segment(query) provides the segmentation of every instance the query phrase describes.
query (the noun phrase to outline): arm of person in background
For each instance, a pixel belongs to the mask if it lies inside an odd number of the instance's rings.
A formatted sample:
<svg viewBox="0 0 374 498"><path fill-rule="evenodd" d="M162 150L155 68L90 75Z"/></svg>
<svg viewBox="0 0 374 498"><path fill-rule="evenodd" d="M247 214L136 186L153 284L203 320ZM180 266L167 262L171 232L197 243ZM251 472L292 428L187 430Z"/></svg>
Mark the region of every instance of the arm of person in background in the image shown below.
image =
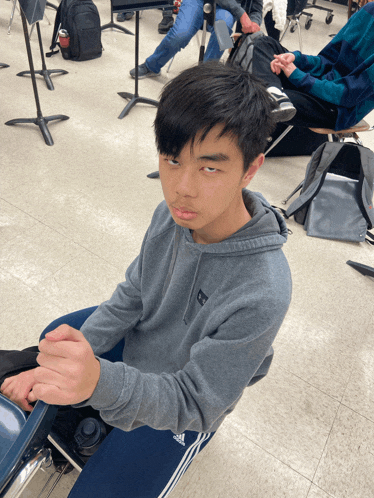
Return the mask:
<svg viewBox="0 0 374 498"><path fill-rule="evenodd" d="M235 0L220 0L216 3L222 8L230 12L235 18L238 21L242 24L244 34L245 33L252 33L260 30L260 27L250 19L248 15L240 4ZM258 1L263 1L261 0L255 0Z"/></svg>

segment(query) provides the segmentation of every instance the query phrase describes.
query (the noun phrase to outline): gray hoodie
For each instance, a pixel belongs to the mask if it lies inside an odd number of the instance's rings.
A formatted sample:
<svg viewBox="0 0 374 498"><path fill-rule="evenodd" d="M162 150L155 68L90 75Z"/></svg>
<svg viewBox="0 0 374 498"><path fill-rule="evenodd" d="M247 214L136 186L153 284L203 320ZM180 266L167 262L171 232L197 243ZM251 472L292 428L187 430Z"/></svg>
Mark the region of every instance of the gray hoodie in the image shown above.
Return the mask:
<svg viewBox="0 0 374 498"><path fill-rule="evenodd" d="M216 430L241 397L244 389L266 375L272 359L273 351L271 345L281 325L289 305L291 296L291 278L288 265L281 248L287 237L287 229L283 218L259 195L243 189L243 198L252 219L236 233L219 243L206 245L195 243L189 229L178 226L174 221L164 200L156 209L142 245L140 254L127 269L125 282L119 284L111 298L105 302L90 316L81 329L97 357L111 349L124 337L123 362L112 362L100 358L101 370L99 382L91 398L75 406L79 407L89 405L100 411L101 417L109 424L126 431L145 425L161 430L172 430L176 435L186 431L211 432Z"/></svg>

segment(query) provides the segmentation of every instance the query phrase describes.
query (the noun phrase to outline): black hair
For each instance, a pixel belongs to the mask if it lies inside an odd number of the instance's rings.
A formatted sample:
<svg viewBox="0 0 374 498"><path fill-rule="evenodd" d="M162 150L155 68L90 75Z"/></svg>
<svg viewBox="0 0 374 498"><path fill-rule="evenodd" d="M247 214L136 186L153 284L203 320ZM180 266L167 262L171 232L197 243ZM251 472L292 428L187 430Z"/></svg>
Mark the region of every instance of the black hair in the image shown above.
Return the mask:
<svg viewBox="0 0 374 498"><path fill-rule="evenodd" d="M185 145L191 141L191 148L199 132L199 141L202 142L213 127L220 124L224 126L219 136L230 135L237 140L237 144L243 155L243 168L245 173L256 157L265 150L267 139L274 129L275 123L272 112L276 104L260 80L239 67L235 65L225 65L217 61L208 61L183 71L166 85L162 91L154 124L156 137L156 145L159 153L176 159Z"/></svg>

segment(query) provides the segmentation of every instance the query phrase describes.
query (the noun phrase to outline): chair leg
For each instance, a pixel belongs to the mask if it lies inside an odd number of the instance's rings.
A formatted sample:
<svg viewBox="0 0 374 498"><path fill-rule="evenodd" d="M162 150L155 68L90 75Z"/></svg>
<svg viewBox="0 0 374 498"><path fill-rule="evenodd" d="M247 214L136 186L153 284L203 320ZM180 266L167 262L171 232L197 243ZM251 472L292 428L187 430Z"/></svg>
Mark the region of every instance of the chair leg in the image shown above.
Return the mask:
<svg viewBox="0 0 374 498"><path fill-rule="evenodd" d="M299 44L300 52L303 53L302 41L301 30L300 22L298 17L296 20L298 32L299 38Z"/></svg>
<svg viewBox="0 0 374 498"><path fill-rule="evenodd" d="M289 125L284 131L272 144L266 151L264 154L266 156L281 140L290 132L293 127L293 125Z"/></svg>
<svg viewBox="0 0 374 498"><path fill-rule="evenodd" d="M291 23L291 19L288 20L288 24L285 28L283 32L280 37L279 42L281 42L289 28Z"/></svg>
<svg viewBox="0 0 374 498"><path fill-rule="evenodd" d="M303 187L304 181L303 179L300 183L292 192L287 198L282 201L282 204L287 204L288 201Z"/></svg>

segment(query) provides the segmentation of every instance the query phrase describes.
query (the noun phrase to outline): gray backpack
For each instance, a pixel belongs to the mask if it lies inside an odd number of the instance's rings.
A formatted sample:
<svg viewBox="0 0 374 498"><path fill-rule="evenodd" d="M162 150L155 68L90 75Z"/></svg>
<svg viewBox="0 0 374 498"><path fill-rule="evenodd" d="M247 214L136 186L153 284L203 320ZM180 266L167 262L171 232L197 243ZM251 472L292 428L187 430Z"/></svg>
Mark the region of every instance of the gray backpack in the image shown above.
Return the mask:
<svg viewBox="0 0 374 498"><path fill-rule="evenodd" d="M372 202L374 185L374 155L371 150L360 145L350 143L332 142L325 142L314 152L308 165L300 196L290 205L286 212L286 218L294 216L296 222L304 225L307 235L329 239L359 242L364 241L366 235L374 239L373 234L367 234L367 230L374 227L374 210Z"/></svg>
<svg viewBox="0 0 374 498"><path fill-rule="evenodd" d="M252 73L252 64L254 44L255 40L261 36L265 36L262 31L258 31L258 32L250 34L243 34L237 39L233 48L230 53L227 64L238 65L250 73Z"/></svg>

